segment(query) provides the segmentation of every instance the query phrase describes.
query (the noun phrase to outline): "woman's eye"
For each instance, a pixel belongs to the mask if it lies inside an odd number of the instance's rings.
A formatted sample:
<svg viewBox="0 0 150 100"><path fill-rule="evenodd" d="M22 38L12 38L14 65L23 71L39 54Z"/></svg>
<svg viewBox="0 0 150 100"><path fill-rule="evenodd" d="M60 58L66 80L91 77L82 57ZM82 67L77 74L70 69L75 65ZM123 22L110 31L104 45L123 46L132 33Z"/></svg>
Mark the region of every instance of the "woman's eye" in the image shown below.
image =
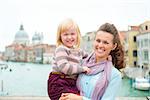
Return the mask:
<svg viewBox="0 0 150 100"><path fill-rule="evenodd" d="M102 42L105 44L110 44L106 41Z"/></svg>
<svg viewBox="0 0 150 100"><path fill-rule="evenodd" d="M99 40L95 40L99 43L102 41L98 39Z"/></svg>

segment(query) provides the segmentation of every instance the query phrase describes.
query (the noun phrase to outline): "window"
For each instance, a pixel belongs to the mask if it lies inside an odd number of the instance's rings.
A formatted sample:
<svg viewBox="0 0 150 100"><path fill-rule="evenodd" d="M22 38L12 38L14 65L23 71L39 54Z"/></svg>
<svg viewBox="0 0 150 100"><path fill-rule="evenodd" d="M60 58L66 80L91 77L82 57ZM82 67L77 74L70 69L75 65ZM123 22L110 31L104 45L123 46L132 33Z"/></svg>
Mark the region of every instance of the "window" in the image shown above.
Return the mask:
<svg viewBox="0 0 150 100"><path fill-rule="evenodd" d="M137 50L133 50L133 57L137 57Z"/></svg>
<svg viewBox="0 0 150 100"><path fill-rule="evenodd" d="M137 62L135 60L134 62L134 66L137 66Z"/></svg>
<svg viewBox="0 0 150 100"><path fill-rule="evenodd" d="M146 51L148 50L144 51L144 60L147 61L148 61L148 51Z"/></svg>
<svg viewBox="0 0 150 100"><path fill-rule="evenodd" d="M146 30L148 30L148 26L146 24L145 29Z"/></svg>
<svg viewBox="0 0 150 100"><path fill-rule="evenodd" d="M141 49L143 46L143 41L141 39Z"/></svg>
<svg viewBox="0 0 150 100"><path fill-rule="evenodd" d="M136 36L133 37L134 42L136 42Z"/></svg>
<svg viewBox="0 0 150 100"><path fill-rule="evenodd" d="M150 38L149 40L149 48L150 46Z"/></svg>
<svg viewBox="0 0 150 100"><path fill-rule="evenodd" d="M90 41L90 38L89 35L87 41Z"/></svg>
<svg viewBox="0 0 150 100"><path fill-rule="evenodd" d="M140 47L140 41L137 41L137 46Z"/></svg>
<svg viewBox="0 0 150 100"><path fill-rule="evenodd" d="M148 39L144 39L144 46L147 47L148 45Z"/></svg>

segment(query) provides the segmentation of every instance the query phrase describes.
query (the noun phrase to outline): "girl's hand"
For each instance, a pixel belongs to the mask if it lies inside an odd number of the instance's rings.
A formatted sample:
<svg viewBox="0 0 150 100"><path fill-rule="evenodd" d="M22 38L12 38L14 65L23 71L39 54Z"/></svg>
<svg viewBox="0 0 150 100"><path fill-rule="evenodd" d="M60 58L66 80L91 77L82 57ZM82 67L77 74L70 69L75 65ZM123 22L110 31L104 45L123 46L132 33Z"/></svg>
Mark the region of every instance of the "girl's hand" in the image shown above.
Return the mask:
<svg viewBox="0 0 150 100"><path fill-rule="evenodd" d="M91 69L87 67L84 66L83 69L86 74L87 72L87 74L91 72Z"/></svg>
<svg viewBox="0 0 150 100"><path fill-rule="evenodd" d="M70 93L62 93L61 98L60 96L59 100L82 100L82 96L76 94Z"/></svg>

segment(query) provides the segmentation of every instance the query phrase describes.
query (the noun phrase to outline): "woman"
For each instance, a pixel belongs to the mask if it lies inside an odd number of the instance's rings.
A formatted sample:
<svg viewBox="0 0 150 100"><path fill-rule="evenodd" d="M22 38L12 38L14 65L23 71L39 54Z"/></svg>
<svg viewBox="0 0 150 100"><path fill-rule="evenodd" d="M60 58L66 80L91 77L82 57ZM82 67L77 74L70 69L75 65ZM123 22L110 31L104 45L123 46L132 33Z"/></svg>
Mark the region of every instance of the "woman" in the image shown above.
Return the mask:
<svg viewBox="0 0 150 100"><path fill-rule="evenodd" d="M80 74L78 78L77 83L78 88L80 91L80 95L78 95L71 93L63 93L61 97L60 96L60 100L115 100L116 94L117 96L118 91L121 86L121 82L122 80L120 71L117 69L120 69L124 67L124 55L121 43L120 42L119 36L118 32L116 28L113 24L105 23L97 30L96 36L94 42L94 52L90 55L88 57L84 62L83 64L91 69L91 72L88 74ZM112 56L112 60L107 60L109 56L110 55Z"/></svg>

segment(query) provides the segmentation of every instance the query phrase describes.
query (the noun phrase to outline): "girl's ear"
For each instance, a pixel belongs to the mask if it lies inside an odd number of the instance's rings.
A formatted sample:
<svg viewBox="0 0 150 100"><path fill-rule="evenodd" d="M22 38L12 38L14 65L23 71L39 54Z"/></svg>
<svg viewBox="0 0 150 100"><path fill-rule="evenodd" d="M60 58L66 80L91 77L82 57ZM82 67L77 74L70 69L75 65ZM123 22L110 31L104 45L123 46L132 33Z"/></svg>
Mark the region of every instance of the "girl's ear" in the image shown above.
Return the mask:
<svg viewBox="0 0 150 100"><path fill-rule="evenodd" d="M117 43L115 43L113 49L111 50L115 50L117 46Z"/></svg>

